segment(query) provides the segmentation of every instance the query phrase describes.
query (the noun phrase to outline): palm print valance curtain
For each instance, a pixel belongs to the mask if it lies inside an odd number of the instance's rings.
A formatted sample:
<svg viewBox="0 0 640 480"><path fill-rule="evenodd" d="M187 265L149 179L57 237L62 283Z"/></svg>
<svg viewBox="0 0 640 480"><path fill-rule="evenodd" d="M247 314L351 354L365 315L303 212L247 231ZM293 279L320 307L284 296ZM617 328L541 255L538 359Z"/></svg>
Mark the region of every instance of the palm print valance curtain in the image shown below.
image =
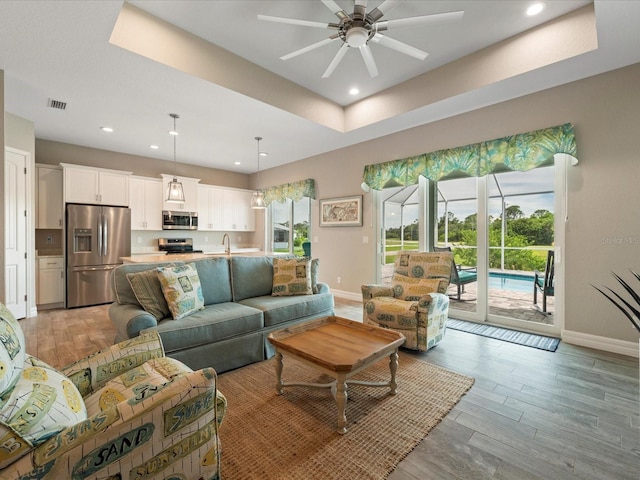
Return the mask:
<svg viewBox="0 0 640 480"><path fill-rule="evenodd" d="M420 175L436 181L446 178L484 176L488 174L509 171L525 171L538 167L552 164L554 155L562 153L576 157L577 151L573 127L570 123L531 132L518 134L466 146L447 149L383 163L364 166L363 181L370 187L377 190L391 187L417 184Z"/></svg>
<svg viewBox="0 0 640 480"><path fill-rule="evenodd" d="M305 197L308 197L312 199L316 199L315 187L315 183L313 179L308 179L299 181L266 188L262 190L263 192L266 205L268 205L274 201L281 203L285 203L287 199L291 199L293 201L298 201Z"/></svg>

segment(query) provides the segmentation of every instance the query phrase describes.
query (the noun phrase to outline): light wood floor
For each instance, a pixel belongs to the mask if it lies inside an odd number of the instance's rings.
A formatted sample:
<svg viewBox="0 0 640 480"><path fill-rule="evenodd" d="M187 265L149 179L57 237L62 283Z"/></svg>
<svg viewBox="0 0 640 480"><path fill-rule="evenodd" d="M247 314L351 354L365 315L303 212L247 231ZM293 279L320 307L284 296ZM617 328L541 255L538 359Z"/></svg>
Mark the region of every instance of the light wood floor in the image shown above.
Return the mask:
<svg viewBox="0 0 640 480"><path fill-rule="evenodd" d="M640 479L640 423L638 359L564 344L554 354L449 329L444 341L428 352L415 355L424 360L473 377L476 383L444 420L405 458L390 476L389 480L511 479L516 480L549 479L636 480ZM28 353L59 367L111 344L115 334L107 315L107 306L80 309L44 311L36 317L20 321L26 337ZM361 320L361 303L336 298L336 315Z"/></svg>

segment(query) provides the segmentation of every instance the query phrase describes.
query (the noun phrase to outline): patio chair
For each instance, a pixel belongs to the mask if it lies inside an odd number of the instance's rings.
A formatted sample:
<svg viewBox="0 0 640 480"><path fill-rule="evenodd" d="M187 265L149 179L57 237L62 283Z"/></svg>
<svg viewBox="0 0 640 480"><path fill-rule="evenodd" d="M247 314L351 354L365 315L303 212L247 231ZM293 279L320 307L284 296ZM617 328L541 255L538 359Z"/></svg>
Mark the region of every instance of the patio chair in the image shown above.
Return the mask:
<svg viewBox="0 0 640 480"><path fill-rule="evenodd" d="M547 257L546 265L544 274L536 270L534 272L533 303L536 308L540 309L537 303L537 299L538 291L540 291L542 298L542 313L549 315L547 311L547 297L549 296L554 297L554 251L549 249Z"/></svg>
<svg viewBox="0 0 640 480"><path fill-rule="evenodd" d="M478 281L477 280L477 271L476 267L460 268L462 267L456 265L455 261L453 259L450 283L457 285L457 300L461 302L461 293L464 293L464 285ZM451 246L445 247L435 247L433 248L435 252L439 252L446 251L451 252Z"/></svg>

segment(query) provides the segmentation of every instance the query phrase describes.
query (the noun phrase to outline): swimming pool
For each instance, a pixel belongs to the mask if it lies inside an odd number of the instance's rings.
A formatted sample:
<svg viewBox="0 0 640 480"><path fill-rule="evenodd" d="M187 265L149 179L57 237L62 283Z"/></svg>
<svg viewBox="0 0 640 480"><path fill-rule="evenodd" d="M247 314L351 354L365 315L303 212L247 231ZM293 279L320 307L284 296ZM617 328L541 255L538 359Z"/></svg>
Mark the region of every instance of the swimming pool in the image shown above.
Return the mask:
<svg viewBox="0 0 640 480"><path fill-rule="evenodd" d="M533 276L496 272L490 272L488 286L489 289L495 289L508 290L522 292L533 292Z"/></svg>

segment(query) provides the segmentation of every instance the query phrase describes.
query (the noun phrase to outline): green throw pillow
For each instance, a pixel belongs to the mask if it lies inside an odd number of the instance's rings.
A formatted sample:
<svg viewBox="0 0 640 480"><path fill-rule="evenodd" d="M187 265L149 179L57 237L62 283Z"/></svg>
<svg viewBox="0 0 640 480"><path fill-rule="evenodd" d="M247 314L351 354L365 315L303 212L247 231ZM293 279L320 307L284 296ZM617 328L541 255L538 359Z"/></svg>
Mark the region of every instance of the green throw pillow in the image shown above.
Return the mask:
<svg viewBox="0 0 640 480"><path fill-rule="evenodd" d="M161 284L156 268L135 273L128 273L126 277L138 302L144 310L151 314L159 321L171 315L169 308L163 293Z"/></svg>
<svg viewBox="0 0 640 480"><path fill-rule="evenodd" d="M204 300L200 281L197 270L194 263L170 267L158 267L157 269L163 293L170 311L174 319L178 320L204 308Z"/></svg>
<svg viewBox="0 0 640 480"><path fill-rule="evenodd" d="M313 293L311 282L311 262L308 258L283 259L277 258L273 261L273 285L272 296L278 296L305 295Z"/></svg>

